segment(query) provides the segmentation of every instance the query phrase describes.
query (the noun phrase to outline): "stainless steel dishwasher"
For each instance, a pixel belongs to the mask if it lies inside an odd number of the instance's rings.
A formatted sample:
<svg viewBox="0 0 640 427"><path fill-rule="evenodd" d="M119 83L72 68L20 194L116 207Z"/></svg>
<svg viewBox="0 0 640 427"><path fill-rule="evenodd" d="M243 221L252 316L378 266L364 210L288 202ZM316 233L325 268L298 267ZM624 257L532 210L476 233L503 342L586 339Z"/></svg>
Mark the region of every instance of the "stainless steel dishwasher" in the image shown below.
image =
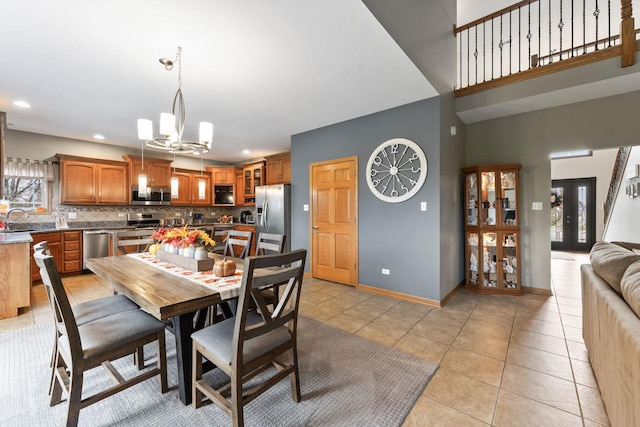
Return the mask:
<svg viewBox="0 0 640 427"><path fill-rule="evenodd" d="M86 264L87 260L92 258L105 257L109 256L109 232L105 230L88 230L83 232L83 270L87 269Z"/></svg>

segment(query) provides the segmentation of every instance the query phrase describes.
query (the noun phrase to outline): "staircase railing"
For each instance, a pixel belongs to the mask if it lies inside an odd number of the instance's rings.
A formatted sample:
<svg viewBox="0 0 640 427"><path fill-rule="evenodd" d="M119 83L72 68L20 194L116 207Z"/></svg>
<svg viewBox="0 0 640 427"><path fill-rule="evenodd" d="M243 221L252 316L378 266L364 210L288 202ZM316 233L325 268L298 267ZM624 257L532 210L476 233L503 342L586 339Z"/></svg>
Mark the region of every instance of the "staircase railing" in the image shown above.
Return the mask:
<svg viewBox="0 0 640 427"><path fill-rule="evenodd" d="M525 0L455 29L458 54L458 72L456 90L458 95L464 94L463 90L481 84L520 73L535 71L541 67L565 62L574 62L585 55L599 53L598 59L620 55L622 66L633 65L635 58L637 31L632 14L632 0ZM612 11L619 4L620 12Z"/></svg>
<svg viewBox="0 0 640 427"><path fill-rule="evenodd" d="M632 147L621 147L618 151L614 165L607 195L603 203L604 221L605 227L608 223L609 219L614 202L623 180L628 158Z"/></svg>

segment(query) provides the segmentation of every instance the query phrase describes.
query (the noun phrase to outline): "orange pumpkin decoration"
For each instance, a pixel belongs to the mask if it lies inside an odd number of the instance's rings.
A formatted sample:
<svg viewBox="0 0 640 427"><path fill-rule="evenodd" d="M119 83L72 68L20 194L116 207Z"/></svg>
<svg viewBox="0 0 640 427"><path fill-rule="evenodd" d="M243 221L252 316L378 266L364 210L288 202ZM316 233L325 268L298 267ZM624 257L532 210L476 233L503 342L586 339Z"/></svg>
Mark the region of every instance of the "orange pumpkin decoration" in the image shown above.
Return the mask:
<svg viewBox="0 0 640 427"><path fill-rule="evenodd" d="M223 258L223 259L215 262L213 268L215 276L222 277L226 277L230 276L234 274L236 270L236 265L234 261Z"/></svg>

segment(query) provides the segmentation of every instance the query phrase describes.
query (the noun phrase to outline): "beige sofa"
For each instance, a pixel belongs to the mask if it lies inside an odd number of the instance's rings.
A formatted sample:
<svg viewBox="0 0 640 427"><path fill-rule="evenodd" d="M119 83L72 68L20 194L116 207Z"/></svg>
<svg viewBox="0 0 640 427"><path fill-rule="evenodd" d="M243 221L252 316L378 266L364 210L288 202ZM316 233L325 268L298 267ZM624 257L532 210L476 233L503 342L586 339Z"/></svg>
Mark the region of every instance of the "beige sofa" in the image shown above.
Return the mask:
<svg viewBox="0 0 640 427"><path fill-rule="evenodd" d="M640 426L640 244L617 242L596 242L591 251L590 258L591 264L582 265L583 335L590 359L612 426Z"/></svg>

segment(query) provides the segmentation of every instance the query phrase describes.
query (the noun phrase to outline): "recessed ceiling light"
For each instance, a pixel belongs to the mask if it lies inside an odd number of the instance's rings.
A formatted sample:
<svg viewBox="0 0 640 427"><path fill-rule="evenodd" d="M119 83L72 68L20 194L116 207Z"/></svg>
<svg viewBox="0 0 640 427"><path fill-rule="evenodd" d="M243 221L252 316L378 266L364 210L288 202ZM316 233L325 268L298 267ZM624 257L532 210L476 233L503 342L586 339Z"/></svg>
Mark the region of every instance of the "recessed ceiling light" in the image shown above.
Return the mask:
<svg viewBox="0 0 640 427"><path fill-rule="evenodd" d="M92 136L94 137L92 138L100 140L104 140L106 138L102 135L100 134L96 134Z"/></svg>
<svg viewBox="0 0 640 427"><path fill-rule="evenodd" d="M18 100L13 103L14 105L19 107L22 108L31 108L31 105L25 101Z"/></svg>
<svg viewBox="0 0 640 427"><path fill-rule="evenodd" d="M243 152L243 154L249 154L250 152L250 150L246 149L244 149Z"/></svg>

